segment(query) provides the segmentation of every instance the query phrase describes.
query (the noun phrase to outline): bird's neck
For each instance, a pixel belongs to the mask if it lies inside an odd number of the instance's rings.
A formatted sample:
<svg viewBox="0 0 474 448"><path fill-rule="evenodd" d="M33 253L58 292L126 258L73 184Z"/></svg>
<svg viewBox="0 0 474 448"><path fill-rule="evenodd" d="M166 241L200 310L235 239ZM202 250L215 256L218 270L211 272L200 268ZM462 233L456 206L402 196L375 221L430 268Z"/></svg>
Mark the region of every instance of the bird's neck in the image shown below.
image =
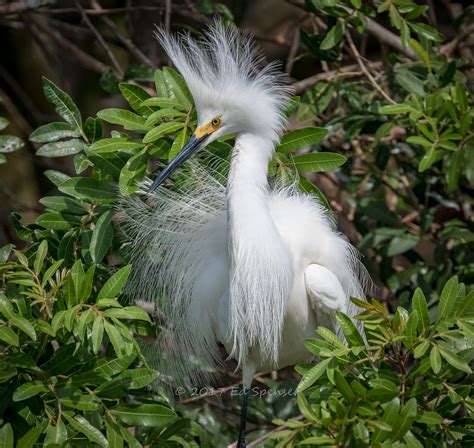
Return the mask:
<svg viewBox="0 0 474 448"><path fill-rule="evenodd" d="M267 178L269 161L273 152L272 141L253 134L242 134L237 137L231 163L227 188L227 209L230 267L230 306L231 326L230 337L233 338L234 348L233 354L240 361L244 360L249 349L254 346L259 346L264 356L276 362L278 355L278 348L283 320L283 316L292 280L292 267L288 264L290 259L287 248L279 232L271 214L270 204L271 200Z"/></svg>

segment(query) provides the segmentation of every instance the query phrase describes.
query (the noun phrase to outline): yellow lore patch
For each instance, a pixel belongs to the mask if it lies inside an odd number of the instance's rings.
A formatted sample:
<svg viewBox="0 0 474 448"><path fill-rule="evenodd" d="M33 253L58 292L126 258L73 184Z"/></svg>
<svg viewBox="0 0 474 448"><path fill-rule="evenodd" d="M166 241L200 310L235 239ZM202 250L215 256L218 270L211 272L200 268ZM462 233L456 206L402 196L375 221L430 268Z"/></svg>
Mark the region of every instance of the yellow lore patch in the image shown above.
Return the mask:
<svg viewBox="0 0 474 448"><path fill-rule="evenodd" d="M194 134L196 138L201 138L202 136L211 134L215 132L219 127L221 123L221 119L219 117L215 117L212 121L205 125L195 130Z"/></svg>

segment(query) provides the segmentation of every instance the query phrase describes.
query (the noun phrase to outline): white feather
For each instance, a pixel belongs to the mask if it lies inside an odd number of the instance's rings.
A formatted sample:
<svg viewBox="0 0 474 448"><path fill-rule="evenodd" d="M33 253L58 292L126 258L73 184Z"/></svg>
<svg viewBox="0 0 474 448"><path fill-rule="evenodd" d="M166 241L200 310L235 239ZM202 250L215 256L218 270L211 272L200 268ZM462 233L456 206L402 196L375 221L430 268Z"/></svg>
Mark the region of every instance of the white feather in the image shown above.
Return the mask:
<svg viewBox="0 0 474 448"><path fill-rule="evenodd" d="M285 122L282 112L288 99L287 91L273 65L262 68L262 60L254 50L249 37L240 37L234 30L215 25L203 39L195 40L188 35L174 38L160 31L158 37L189 87L198 111L199 125L203 125L217 115L222 117L222 127L215 138L225 133L237 133L228 178L196 162L187 162L185 176L180 177L180 188L175 191L161 187L144 202L138 197L123 199L122 208L133 268L129 291L135 298L155 301L167 318L157 349L160 353L160 367L175 377L189 376L196 381L203 381L219 362L218 344L223 343L229 354L243 365L247 383L255 370L266 371L306 360L310 355L304 347L304 338L313 337L316 324L332 325L313 305L308 295L305 272L309 265L319 265L329 272L327 283L336 278L344 296L344 308L351 316L356 311L348 299L352 296L363 298L363 276L355 249L334 229L333 220L314 197L297 192L293 186L270 189L267 177L268 163ZM316 288L320 296L326 288Z"/></svg>

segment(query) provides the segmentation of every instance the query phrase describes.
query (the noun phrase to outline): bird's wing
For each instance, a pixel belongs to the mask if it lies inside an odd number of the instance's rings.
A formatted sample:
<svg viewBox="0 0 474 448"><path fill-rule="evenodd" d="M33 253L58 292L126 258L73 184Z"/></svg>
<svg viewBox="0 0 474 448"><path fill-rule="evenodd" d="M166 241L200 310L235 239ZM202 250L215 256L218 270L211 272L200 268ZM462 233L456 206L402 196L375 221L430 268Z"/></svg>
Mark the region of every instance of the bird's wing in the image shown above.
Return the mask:
<svg viewBox="0 0 474 448"><path fill-rule="evenodd" d="M317 264L310 264L305 270L305 282L306 288L311 305L315 312L321 311L333 315L337 311L347 312L348 303L348 299L341 284L334 273L322 266Z"/></svg>

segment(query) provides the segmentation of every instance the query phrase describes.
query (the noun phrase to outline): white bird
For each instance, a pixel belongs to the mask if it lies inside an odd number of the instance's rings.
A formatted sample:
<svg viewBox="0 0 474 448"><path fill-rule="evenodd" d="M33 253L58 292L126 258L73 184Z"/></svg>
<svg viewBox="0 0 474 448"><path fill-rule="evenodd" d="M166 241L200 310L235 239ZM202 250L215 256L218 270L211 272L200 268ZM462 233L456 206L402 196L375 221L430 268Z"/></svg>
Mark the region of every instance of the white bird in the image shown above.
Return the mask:
<svg viewBox="0 0 474 448"><path fill-rule="evenodd" d="M266 65L253 46L251 37L239 35L236 30L217 24L211 27L203 37L196 39L187 34L174 36L159 31L157 36L171 60L184 78L194 100L198 118L198 126L188 143L150 186L148 204L137 198L124 199L123 208L127 223L125 232L132 244L133 277L129 289L138 298L156 299L166 318L159 345L160 367L176 377L188 376L194 381L203 381L220 361L218 348L220 343L243 370L244 401L238 446L245 446L244 431L249 387L256 372L264 373L308 360L311 356L304 345L304 339L313 337L317 325L333 327L335 311L340 310L352 316L356 312L349 297L364 297L365 270L361 267L356 251L335 228L331 216L314 196L298 192L295 186L269 188L268 166L285 125L284 111L288 104L289 94L284 78L274 65ZM160 185L181 165L200 149L223 136L236 133L227 181L217 172L191 160L185 165L186 175L179 177L179 189L166 188Z"/></svg>

